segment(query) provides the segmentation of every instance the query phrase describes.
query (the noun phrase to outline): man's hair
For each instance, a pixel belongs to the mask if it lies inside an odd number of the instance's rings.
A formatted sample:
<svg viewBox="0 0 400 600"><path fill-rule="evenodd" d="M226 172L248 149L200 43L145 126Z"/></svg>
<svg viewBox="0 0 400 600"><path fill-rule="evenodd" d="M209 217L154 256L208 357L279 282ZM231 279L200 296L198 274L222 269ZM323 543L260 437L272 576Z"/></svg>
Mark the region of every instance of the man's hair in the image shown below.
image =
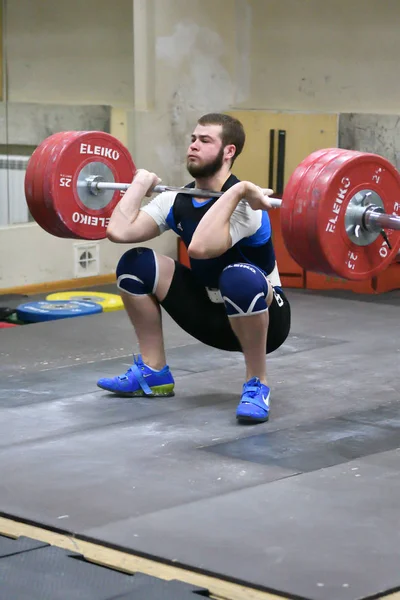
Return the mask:
<svg viewBox="0 0 400 600"><path fill-rule="evenodd" d="M205 115L204 115L198 120L198 124L203 125L221 125L222 127L221 138L223 147L230 144L235 145L236 151L232 159L231 166L232 166L236 159L242 151L245 143L245 132L242 123L237 119L229 115L218 113L210 113Z"/></svg>

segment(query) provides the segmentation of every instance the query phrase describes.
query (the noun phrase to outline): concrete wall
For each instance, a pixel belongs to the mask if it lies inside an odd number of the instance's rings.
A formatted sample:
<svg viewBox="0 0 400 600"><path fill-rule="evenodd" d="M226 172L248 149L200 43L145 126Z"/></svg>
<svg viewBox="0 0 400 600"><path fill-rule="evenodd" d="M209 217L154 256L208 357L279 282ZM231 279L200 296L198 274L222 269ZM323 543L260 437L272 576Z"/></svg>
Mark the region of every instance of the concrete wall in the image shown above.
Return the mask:
<svg viewBox="0 0 400 600"><path fill-rule="evenodd" d="M46 105L93 105L109 107L111 114L110 131L126 143L137 165L157 171L165 183L181 185L189 181L183 161L191 130L200 114L210 111L254 110L332 113L350 113L399 114L400 92L397 62L400 51L400 38L397 33L400 8L398 0L333 0L327 3L316 0L151 0L71 0L66 4L50 0L7 0L5 4L7 55L7 95L10 103L38 103ZM28 234L24 227L13 227L13 235L0 230L0 256L10 256L13 268L3 272L0 288L72 277L73 242L52 240L52 252L57 254L57 266L48 257L49 242L43 242L43 232ZM102 242L101 274L111 271L122 247ZM19 249L27 234L35 244L36 262L27 269L19 256ZM174 236L167 236L156 242L160 251L176 256L176 243Z"/></svg>
<svg viewBox="0 0 400 600"><path fill-rule="evenodd" d="M201 114L212 111L225 111L235 104L236 84L235 80L236 46L236 14L247 10L247 1L213 0L138 0L135 4L134 21L138 30L136 39L135 50L138 55L143 45L143 39L153 36L154 42L150 59L146 61L144 56L135 65L135 71L141 79L141 86L135 86L135 110L129 130L130 136L129 140L136 160L140 165L151 165L167 183L182 183L187 181L187 174L184 165L184 157L192 128Z"/></svg>
<svg viewBox="0 0 400 600"><path fill-rule="evenodd" d="M340 147L378 154L391 162L400 171L400 119L399 115L374 114L356 114L350 113L340 115L339 128L339 143Z"/></svg>

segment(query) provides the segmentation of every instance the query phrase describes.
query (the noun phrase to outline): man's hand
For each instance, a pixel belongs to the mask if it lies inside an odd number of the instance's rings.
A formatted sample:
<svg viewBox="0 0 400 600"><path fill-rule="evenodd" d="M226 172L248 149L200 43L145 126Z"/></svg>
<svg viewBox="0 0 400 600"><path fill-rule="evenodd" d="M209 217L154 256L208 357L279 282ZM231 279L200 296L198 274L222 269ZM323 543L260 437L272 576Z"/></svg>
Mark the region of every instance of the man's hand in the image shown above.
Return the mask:
<svg viewBox="0 0 400 600"><path fill-rule="evenodd" d="M243 182L243 196L253 210L266 210L272 207L267 197L273 193L273 189L263 189L248 181Z"/></svg>
<svg viewBox="0 0 400 600"><path fill-rule="evenodd" d="M135 243L152 239L159 235L159 228L154 219L145 213L140 211L140 207L144 196L150 197L154 192L154 187L159 184L161 180L156 174L143 169L138 169L135 174L132 181L112 213L106 232L107 238L116 243Z"/></svg>
<svg viewBox="0 0 400 600"><path fill-rule="evenodd" d="M138 169L135 174L132 183L138 184L142 186L144 191L143 194L148 197L152 195L154 187L160 183L161 179L154 173L148 171L144 169Z"/></svg>

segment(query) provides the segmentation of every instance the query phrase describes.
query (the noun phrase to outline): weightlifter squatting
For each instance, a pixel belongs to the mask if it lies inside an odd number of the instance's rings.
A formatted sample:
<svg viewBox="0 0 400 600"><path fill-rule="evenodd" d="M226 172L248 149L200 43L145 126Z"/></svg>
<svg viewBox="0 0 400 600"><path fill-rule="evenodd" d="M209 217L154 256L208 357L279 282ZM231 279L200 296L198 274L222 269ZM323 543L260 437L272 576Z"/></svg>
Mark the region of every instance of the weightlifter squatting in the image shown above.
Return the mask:
<svg viewBox="0 0 400 600"><path fill-rule="evenodd" d="M187 170L194 180L186 186L224 192L219 198L201 199L172 191L163 191L142 207L143 197L152 195L152 189L161 181L155 174L139 168L132 183L113 212L107 231L107 238L116 243L141 243L154 238L170 228L181 237L188 250L191 268L144 246L134 247L123 254L116 268L117 282L127 313L137 335L140 354L133 357L133 364L124 375L101 379L96 383L100 388L124 396L174 396L175 381L166 361L161 314L161 305L182 329L204 344L223 350L243 352L246 371L241 397L236 410L236 420L256 423L269 420L270 389L267 377L266 356L283 344L289 334L291 318L290 306L282 288L271 235L271 226L267 209L271 207L267 197L273 190L262 190L251 182L241 181L231 172L232 166L244 147L245 133L241 122L225 114L207 114L200 118L192 134L187 153Z"/></svg>

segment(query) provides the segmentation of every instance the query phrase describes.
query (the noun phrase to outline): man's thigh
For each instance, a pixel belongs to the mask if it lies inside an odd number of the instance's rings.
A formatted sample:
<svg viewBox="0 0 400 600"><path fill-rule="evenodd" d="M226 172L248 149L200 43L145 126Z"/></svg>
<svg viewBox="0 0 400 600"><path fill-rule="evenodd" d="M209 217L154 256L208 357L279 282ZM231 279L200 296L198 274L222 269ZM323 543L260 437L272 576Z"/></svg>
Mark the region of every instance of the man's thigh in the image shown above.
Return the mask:
<svg viewBox="0 0 400 600"><path fill-rule="evenodd" d="M191 270L180 263L176 262L174 273L169 290L164 299L160 302L163 307L180 327L196 339L205 344L219 349L231 351L240 351L240 345L230 326L223 303L216 303L211 301L204 286L196 280Z"/></svg>
<svg viewBox="0 0 400 600"><path fill-rule="evenodd" d="M227 314L223 303L215 303L211 301L204 286L196 280L191 270L179 262L175 262L175 271L167 294L161 304L179 326L197 340L209 346L228 351L241 352L241 347L239 341L231 328ZM279 288L273 288L273 299L269 307L269 323L266 353L271 353L284 343L289 333L291 324L291 312L290 305L283 291Z"/></svg>

